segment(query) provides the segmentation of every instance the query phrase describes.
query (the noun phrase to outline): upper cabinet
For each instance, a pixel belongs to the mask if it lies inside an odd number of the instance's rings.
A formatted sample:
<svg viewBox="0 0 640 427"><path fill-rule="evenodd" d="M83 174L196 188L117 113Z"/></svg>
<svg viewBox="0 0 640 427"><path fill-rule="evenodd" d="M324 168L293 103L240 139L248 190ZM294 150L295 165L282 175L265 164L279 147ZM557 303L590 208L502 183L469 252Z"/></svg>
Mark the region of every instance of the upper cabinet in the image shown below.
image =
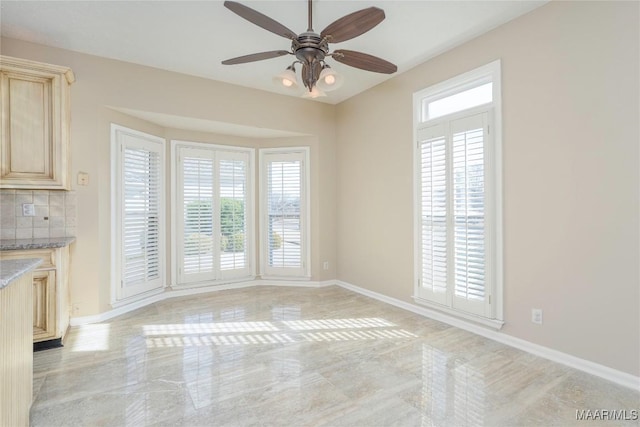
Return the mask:
<svg viewBox="0 0 640 427"><path fill-rule="evenodd" d="M70 86L75 80L72 70L65 67L4 56L0 56L1 133L0 138L0 188L27 189L70 189L69 145L70 123Z"/></svg>

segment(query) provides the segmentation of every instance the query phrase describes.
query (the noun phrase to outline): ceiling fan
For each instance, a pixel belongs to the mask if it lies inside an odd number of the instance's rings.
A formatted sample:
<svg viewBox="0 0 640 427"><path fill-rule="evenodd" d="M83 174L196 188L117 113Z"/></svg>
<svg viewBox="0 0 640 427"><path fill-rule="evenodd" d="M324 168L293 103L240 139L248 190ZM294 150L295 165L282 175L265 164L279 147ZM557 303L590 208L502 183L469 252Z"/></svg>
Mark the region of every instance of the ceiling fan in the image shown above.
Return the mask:
<svg viewBox="0 0 640 427"><path fill-rule="evenodd" d="M312 23L312 0L308 0L308 30L298 35L280 23L253 9L234 1L225 1L224 6L241 17L270 32L291 40L291 50L276 50L251 54L225 60L222 64L231 65L264 60L287 55L293 55L297 58L285 71L274 78L286 87L296 88L295 64L302 64L301 78L311 97L324 96L322 92L337 88L341 82L341 76L334 72L324 60L330 56L336 61L349 66L378 73L391 74L397 71L397 66L383 59L364 53L350 50L340 49L330 52L329 43L339 43L356 37L372 29L385 19L384 11L374 6L351 13L333 22L318 34L314 31Z"/></svg>

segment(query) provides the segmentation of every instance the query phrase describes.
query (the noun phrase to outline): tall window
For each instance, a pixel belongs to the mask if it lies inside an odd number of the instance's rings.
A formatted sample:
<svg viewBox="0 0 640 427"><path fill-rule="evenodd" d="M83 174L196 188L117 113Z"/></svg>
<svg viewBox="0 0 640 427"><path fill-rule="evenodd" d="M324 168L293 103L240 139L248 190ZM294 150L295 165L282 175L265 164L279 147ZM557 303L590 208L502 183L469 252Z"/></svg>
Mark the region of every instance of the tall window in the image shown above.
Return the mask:
<svg viewBox="0 0 640 427"><path fill-rule="evenodd" d="M253 275L252 257L253 249L252 225L253 221L253 209L250 174L253 150L174 141L176 172L176 249L177 285L200 283L205 284L233 279L246 279Z"/></svg>
<svg viewBox="0 0 640 427"><path fill-rule="evenodd" d="M416 227L416 300L452 312L498 320L502 318L500 218L500 137L497 133L500 110L500 65L498 61L414 94L415 135Z"/></svg>
<svg viewBox="0 0 640 427"><path fill-rule="evenodd" d="M165 240L164 195L164 140L160 138L112 124L112 141L114 153L114 231L115 251L114 262L116 277L113 295L113 302L122 300L156 290L162 289L165 285L163 268Z"/></svg>
<svg viewBox="0 0 640 427"><path fill-rule="evenodd" d="M308 178L309 155L308 148L288 148L286 149L264 149L260 151L261 166L261 210L263 214L261 226L262 231L261 242L261 274L265 277L284 277L309 278L309 253L308 230L309 223Z"/></svg>

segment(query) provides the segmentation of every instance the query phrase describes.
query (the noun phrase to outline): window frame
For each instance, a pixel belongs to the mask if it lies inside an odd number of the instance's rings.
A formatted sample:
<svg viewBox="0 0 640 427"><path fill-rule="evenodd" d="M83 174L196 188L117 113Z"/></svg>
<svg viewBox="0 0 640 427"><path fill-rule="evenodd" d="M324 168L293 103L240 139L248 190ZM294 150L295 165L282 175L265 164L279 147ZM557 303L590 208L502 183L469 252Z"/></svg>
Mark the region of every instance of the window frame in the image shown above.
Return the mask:
<svg viewBox="0 0 640 427"><path fill-rule="evenodd" d="M413 136L412 143L413 149L414 189L413 193L414 219L414 292L413 299L418 303L456 317L485 325L497 329L501 328L504 323L503 298L503 246L502 223L502 131L501 80L501 63L499 59L490 63L413 93ZM421 264L421 219L420 215L421 191L421 146L418 135L420 129L441 124L447 124L455 120L484 112L488 114L488 130L490 130L489 151L485 161L489 194L485 208L485 215L491 216L491 222L485 232L490 234L489 245L493 255L493 263L487 267L492 273L492 283L487 283L487 289L491 299L489 314L484 316L469 313L455 308L450 304L444 305L431 301L420 296ZM432 119L423 119L423 107L427 108L429 103L482 85L492 81L493 99L491 103L476 106ZM448 292L452 292L452 278L447 279ZM453 262L453 258L448 256L448 262Z"/></svg>
<svg viewBox="0 0 640 427"><path fill-rule="evenodd" d="M259 185L260 199L259 203L260 217L260 237L259 241L260 261L260 275L262 279L271 280L311 280L310 231L310 213L311 209L310 192L311 185L310 180L310 146L302 147L259 148ZM267 261L269 248L268 229L268 217L267 170L267 156L289 156L291 155L298 156L302 162L301 169L302 180L301 187L301 211L300 215L301 227L301 256L303 267L288 271L284 268L269 267Z"/></svg>
<svg viewBox="0 0 640 427"><path fill-rule="evenodd" d="M111 307L118 307L163 292L167 285L166 279L167 275L166 268L162 267L166 259L167 229L166 206L166 168L165 161L166 139L113 123L110 127L111 139L111 271L112 275L111 286ZM142 140L142 145L148 145L155 148L159 155L159 168L158 217L158 256L160 265L159 270L159 286L130 295L123 291L123 265L122 261L123 253L123 223L124 219L123 210L123 149L129 144L121 138L121 134Z"/></svg>
<svg viewBox="0 0 640 427"><path fill-rule="evenodd" d="M171 147L171 219L170 228L172 245L171 246L171 287L177 289L219 285L238 282L244 282L254 280L256 276L255 217L256 208L255 203L255 148L171 139L170 143ZM210 151L214 162L214 173L217 179L219 175L219 157L215 154L220 152L229 153L240 153L247 156L247 167L246 174L247 180L245 214L245 226L247 231L245 253L247 265L247 274L237 275L223 273L219 265L219 256L215 268L215 278L205 279L201 281L181 282L178 270L181 263L179 261L178 236L182 226L178 223L179 217L178 208L182 206L182 190L178 188L180 172L178 161L179 152L181 148ZM219 198L219 186L216 182L213 196ZM213 222L219 222L219 218L215 217ZM219 254L220 250L215 249L214 253ZM218 243L218 238L213 240Z"/></svg>

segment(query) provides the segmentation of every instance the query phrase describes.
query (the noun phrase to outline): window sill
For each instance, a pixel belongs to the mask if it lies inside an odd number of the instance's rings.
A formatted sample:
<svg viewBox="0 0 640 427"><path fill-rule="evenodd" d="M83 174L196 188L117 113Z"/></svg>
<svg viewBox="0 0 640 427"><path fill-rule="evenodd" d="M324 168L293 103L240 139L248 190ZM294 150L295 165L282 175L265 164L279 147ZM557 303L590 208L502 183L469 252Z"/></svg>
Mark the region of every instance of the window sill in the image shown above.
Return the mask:
<svg viewBox="0 0 640 427"><path fill-rule="evenodd" d="M491 319L472 314L462 312L427 300L417 296L413 296L414 301L418 304L429 309L460 321L463 321L480 325L496 330L500 330L504 324L504 320L495 319Z"/></svg>
<svg viewBox="0 0 640 427"><path fill-rule="evenodd" d="M247 276L235 278L222 279L214 280L208 280L197 282L191 282L177 283L171 286L171 290L211 287L213 288L218 286L235 284L239 283L243 283L252 282L257 277L252 275L251 276Z"/></svg>
<svg viewBox="0 0 640 427"><path fill-rule="evenodd" d="M276 276L262 275L259 279L266 281L310 281L312 277L308 276Z"/></svg>
<svg viewBox="0 0 640 427"><path fill-rule="evenodd" d="M166 289L166 285L161 288L154 289L134 296L132 296L117 300L111 301L111 307L115 309L121 307L128 306L134 303L145 300L157 296L157 295L165 293Z"/></svg>

